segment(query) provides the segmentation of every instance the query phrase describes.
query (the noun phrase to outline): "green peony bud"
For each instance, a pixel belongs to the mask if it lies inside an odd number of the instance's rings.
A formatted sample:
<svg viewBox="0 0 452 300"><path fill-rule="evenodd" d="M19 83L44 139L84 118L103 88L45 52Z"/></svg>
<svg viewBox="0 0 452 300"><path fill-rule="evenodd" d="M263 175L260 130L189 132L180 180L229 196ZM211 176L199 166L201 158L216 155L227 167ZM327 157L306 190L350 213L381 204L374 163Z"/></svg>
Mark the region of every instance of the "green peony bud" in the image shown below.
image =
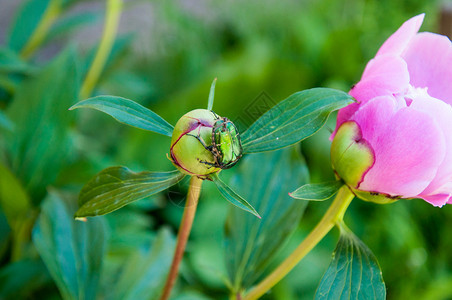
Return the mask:
<svg viewBox="0 0 452 300"><path fill-rule="evenodd" d="M203 109L196 109L184 115L177 123L174 129L171 142L170 153L171 159L174 165L181 171L187 174L204 178L208 175L233 166L240 158L242 154L242 149L238 132L234 124L226 118L220 117L211 111Z"/></svg>
<svg viewBox="0 0 452 300"><path fill-rule="evenodd" d="M343 180L351 189L356 196L361 199L366 201L375 202L381 204L390 203L395 201L400 197L392 197L388 195L371 191L364 191L359 189L360 184L363 180L368 170L373 166L375 159L373 150L366 140L362 138L361 130L358 124L353 121L349 121L342 124L338 130L333 140L331 150L331 159L333 168L337 176Z"/></svg>

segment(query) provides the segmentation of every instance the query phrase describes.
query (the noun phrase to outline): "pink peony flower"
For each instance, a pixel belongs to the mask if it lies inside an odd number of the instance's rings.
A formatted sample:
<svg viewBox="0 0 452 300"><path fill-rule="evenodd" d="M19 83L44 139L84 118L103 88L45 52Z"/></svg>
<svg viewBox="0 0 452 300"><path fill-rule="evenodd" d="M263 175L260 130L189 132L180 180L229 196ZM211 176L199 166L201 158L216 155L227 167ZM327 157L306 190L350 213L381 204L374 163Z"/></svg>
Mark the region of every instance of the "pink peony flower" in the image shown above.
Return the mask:
<svg viewBox="0 0 452 300"><path fill-rule="evenodd" d="M367 65L359 83L354 86L349 92L358 102L339 110L332 148L332 163L336 172L349 186L358 191L367 191L369 195L383 194L387 198L421 198L437 207L452 202L452 44L448 37L428 32L417 33L425 16L422 14L408 20L382 45L375 57Z"/></svg>

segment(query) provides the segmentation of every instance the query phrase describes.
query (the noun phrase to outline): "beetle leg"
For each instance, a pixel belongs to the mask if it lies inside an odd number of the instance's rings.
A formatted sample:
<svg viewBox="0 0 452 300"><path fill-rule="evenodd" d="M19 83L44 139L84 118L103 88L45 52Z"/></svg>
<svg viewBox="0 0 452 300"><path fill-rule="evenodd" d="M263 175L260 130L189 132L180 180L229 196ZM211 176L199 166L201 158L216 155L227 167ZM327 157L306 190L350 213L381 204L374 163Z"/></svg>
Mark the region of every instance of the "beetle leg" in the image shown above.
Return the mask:
<svg viewBox="0 0 452 300"><path fill-rule="evenodd" d="M213 146L211 145L212 146L207 146L204 141L199 135L187 134L186 135L194 137L203 145L206 150L211 151L212 151Z"/></svg>

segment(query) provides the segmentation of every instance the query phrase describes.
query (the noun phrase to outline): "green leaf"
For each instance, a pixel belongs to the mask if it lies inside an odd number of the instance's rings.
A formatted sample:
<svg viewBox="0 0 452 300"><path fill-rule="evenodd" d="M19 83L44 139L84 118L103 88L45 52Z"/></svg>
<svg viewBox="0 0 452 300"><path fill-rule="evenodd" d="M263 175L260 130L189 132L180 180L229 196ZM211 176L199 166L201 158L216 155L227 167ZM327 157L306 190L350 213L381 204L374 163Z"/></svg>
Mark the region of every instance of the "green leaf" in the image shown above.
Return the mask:
<svg viewBox="0 0 452 300"><path fill-rule="evenodd" d="M314 88L304 91L295 93L279 103L265 113L248 128L241 136L243 149L244 153L254 153L274 150L286 147L302 140L312 135L320 129L326 121L330 113L344 107L353 102L352 97L344 92L327 88Z"/></svg>
<svg viewBox="0 0 452 300"><path fill-rule="evenodd" d="M76 66L75 53L70 50L62 54L44 69L31 78L23 82L19 87L11 104L6 112L8 117L14 121L14 132L5 135L11 160L11 171L21 180L36 204L44 197L47 185L52 184L63 167L70 162L73 156L72 149L72 139L70 133L70 126L75 116L67 111L67 108L77 100L80 80Z"/></svg>
<svg viewBox="0 0 452 300"><path fill-rule="evenodd" d="M386 298L386 290L381 271L376 258L369 248L361 241L343 224L340 225L340 239L333 254L333 258L331 263L323 277L316 292L315 299L369 299L382 300Z"/></svg>
<svg viewBox="0 0 452 300"><path fill-rule="evenodd" d="M290 235L297 226L308 202L296 200L288 196L287 192L294 189L301 183L307 183L309 179L307 167L304 161L293 147L277 151L245 156L238 165L236 174L229 183L255 207L262 214L262 220L257 219L250 215L236 209L230 210L225 227L226 243L225 253L228 272L235 291L253 286L265 271L269 264L278 252L284 245Z"/></svg>
<svg viewBox="0 0 452 300"><path fill-rule="evenodd" d="M164 190L172 186L181 180L185 175L177 170L166 172L145 172L135 173L125 167L120 166L116 166L105 169L99 173L84 186L81 191L79 197L79 209L74 216L78 217L95 216L109 213L135 201L145 198Z"/></svg>
<svg viewBox="0 0 452 300"><path fill-rule="evenodd" d="M10 48L18 53L24 47L35 30L50 1L51 0L27 0L29 1L24 1L15 17L15 20L10 29L7 43Z"/></svg>
<svg viewBox="0 0 452 300"><path fill-rule="evenodd" d="M303 185L293 192L288 194L293 198L303 200L318 201L322 201L328 199L334 195L344 184L342 181L330 181L328 182L320 183Z"/></svg>
<svg viewBox="0 0 452 300"><path fill-rule="evenodd" d="M13 128L13 123L4 115L2 111L0 111L0 128L3 128L8 130L12 130Z"/></svg>
<svg viewBox="0 0 452 300"><path fill-rule="evenodd" d="M97 96L80 102L72 106L69 110L80 108L89 108L98 110L108 114L120 122L134 127L158 133L172 137L173 126L158 115L150 110L131 100L114 96Z"/></svg>
<svg viewBox="0 0 452 300"><path fill-rule="evenodd" d="M111 284L107 291L106 299L120 300L145 299L157 299L165 282L171 264L175 243L175 239L171 234L170 230L163 228L153 240L150 247L148 246L145 251L135 249L134 253L128 256L127 260L123 264L120 271L113 274L119 274L114 277L110 278Z"/></svg>
<svg viewBox="0 0 452 300"><path fill-rule="evenodd" d="M26 299L32 297L33 293L44 285L48 284L52 281L46 267L40 259L33 260L27 259L8 264L0 270L0 299Z"/></svg>
<svg viewBox="0 0 452 300"><path fill-rule="evenodd" d="M6 48L0 48L0 72L4 73L15 72L27 73L33 70L31 66L29 65L18 56L15 52L10 49Z"/></svg>
<svg viewBox="0 0 452 300"><path fill-rule="evenodd" d="M210 177L213 181L221 194L230 202L234 205L246 211L251 213L260 219L261 219L261 217L253 207L243 198L235 192L226 184L220 179L217 173L213 173Z"/></svg>
<svg viewBox="0 0 452 300"><path fill-rule="evenodd" d="M19 181L11 172L7 167L0 163L0 204L3 211L7 219L10 226L14 227L17 220L24 217L31 210L29 196Z"/></svg>
<svg viewBox="0 0 452 300"><path fill-rule="evenodd" d="M70 15L54 24L47 34L44 43L56 38L72 36L71 35L74 31L84 26L91 25L96 22L100 19L100 13L84 12L74 15Z"/></svg>
<svg viewBox="0 0 452 300"><path fill-rule="evenodd" d="M42 204L42 210L33 231L33 241L39 253L61 293L63 299L95 299L99 289L99 280L106 249L106 225L103 218L90 219L86 222L76 221L72 217L75 210L73 198L64 199L62 195L52 190Z"/></svg>
<svg viewBox="0 0 452 300"><path fill-rule="evenodd" d="M216 77L212 82L208 99L208 105L207 110L213 111L212 110L214 102L215 88L215 87L217 79Z"/></svg>

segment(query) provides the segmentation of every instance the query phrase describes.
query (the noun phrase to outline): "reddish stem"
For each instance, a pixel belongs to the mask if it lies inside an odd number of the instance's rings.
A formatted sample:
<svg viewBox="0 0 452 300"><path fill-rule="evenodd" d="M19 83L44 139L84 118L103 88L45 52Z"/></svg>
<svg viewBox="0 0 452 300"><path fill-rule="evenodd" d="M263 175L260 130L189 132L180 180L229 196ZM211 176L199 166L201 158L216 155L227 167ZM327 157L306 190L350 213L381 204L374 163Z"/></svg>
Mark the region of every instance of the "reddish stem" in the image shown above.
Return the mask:
<svg viewBox="0 0 452 300"><path fill-rule="evenodd" d="M173 287L176 281L178 273L179 266L183 256L188 238L190 233L194 218L197 206L202 184L202 180L195 176L192 176L190 180L190 184L187 196L187 200L185 206L183 215L178 234L176 247L170 271L160 300L165 300L169 299L170 294Z"/></svg>

